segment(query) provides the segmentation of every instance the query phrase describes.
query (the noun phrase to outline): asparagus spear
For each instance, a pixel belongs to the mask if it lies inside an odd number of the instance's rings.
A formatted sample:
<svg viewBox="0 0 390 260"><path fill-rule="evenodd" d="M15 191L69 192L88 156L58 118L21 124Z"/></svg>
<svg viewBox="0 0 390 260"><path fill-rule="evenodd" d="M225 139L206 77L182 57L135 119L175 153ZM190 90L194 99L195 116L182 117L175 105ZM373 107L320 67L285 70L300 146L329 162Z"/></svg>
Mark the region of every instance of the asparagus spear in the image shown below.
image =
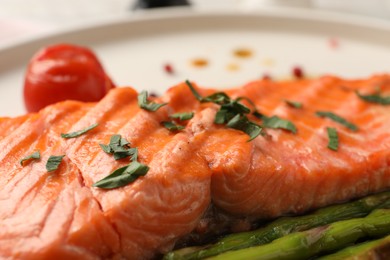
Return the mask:
<svg viewBox="0 0 390 260"><path fill-rule="evenodd" d="M347 260L380 259L389 259L390 255L390 236L387 237L367 242L363 243L343 249L333 254L327 255L317 259L320 260Z"/></svg>
<svg viewBox="0 0 390 260"><path fill-rule="evenodd" d="M359 239L369 237L376 237L390 234L390 209L377 209L364 218L358 218L336 222L329 225L319 227L309 230L301 232L297 232L278 239L268 244L224 253L210 259L219 260L217 259L230 260L243 259L250 260L257 259L266 260L275 259L279 260L288 259L307 259L316 255L323 253L337 250L356 242Z"/></svg>
<svg viewBox="0 0 390 260"><path fill-rule="evenodd" d="M347 219L361 217L365 216L373 210L377 208L384 208L390 206L390 192L385 192L370 196L351 202L343 204L331 206L318 210L312 214L296 217L281 218L258 230L229 235L215 244L202 247L192 247L181 249L169 253L163 258L167 260L186 259L190 260L197 259L201 259L212 256L231 250L235 250L268 243L278 238L294 232L301 231L342 220Z"/></svg>

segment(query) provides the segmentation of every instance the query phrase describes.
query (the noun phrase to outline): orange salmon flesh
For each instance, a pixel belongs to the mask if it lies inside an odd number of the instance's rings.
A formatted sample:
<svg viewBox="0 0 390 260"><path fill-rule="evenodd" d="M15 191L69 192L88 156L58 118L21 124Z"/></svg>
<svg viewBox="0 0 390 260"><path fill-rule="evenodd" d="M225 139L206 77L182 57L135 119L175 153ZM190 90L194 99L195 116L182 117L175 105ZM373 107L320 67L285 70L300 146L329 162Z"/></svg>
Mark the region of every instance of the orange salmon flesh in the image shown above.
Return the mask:
<svg viewBox="0 0 390 260"><path fill-rule="evenodd" d="M287 130L264 128L264 133L248 143L249 136L244 132L213 123L219 106L215 104L199 102L185 83L173 87L155 101L169 103L154 112L141 109L137 101L137 92L129 87L112 89L98 104L67 101L50 106L37 113L14 118L1 118L0 124L0 259L150 259L173 248L177 241L197 229L210 205L234 217L246 217L254 219L269 219L288 214L296 214L335 203L341 202L390 188L390 106L366 102L357 96L356 91L365 95L379 92L383 96L390 96L390 75L377 75L367 79L348 80L327 76L318 79L275 82L269 80L255 81L242 87L225 91L231 98L248 97L262 114L269 116L277 115L294 123L297 129L295 134ZM98 144L108 144L113 134L120 134L139 150L138 161L151 167L146 175L123 187L107 190L91 186L119 167L128 164L128 160L114 160L113 156L104 152ZM160 122L170 120L169 115L180 112L195 112L194 118L180 123L186 127L180 131L169 131ZM339 123L316 115L316 111L331 111L357 126L359 131L352 131ZM335 128L338 134L339 146L337 152L328 148L327 126ZM58 169L48 173L45 164L50 155L65 155ZM96 128L76 138L64 139L59 135L83 129L97 122ZM20 164L20 159L39 149L42 158ZM200 88L193 84L202 97L211 94L216 90ZM302 102L302 109L288 106L284 100ZM262 125L260 119L249 116L250 120ZM241 102L250 107L246 101Z"/></svg>

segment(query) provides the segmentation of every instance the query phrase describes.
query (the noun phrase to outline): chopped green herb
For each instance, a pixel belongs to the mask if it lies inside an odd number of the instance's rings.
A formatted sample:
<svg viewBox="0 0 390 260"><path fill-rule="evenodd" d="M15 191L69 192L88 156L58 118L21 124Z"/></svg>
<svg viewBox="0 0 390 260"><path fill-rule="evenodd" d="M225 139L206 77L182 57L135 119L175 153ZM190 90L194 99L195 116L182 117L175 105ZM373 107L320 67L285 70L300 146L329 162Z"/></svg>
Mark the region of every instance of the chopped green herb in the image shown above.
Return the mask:
<svg viewBox="0 0 390 260"><path fill-rule="evenodd" d="M68 138L66 139L73 138L80 136L85 133L93 129L99 125L96 123L84 129L77 131L65 134L61 133L61 137L64 138Z"/></svg>
<svg viewBox="0 0 390 260"><path fill-rule="evenodd" d="M225 104L221 105L220 109L217 113L215 118L214 123L219 124L224 124L231 120L234 116L248 114L251 110L244 105L240 103L236 100L231 100L230 102Z"/></svg>
<svg viewBox="0 0 390 260"><path fill-rule="evenodd" d="M228 127L240 130L246 133L250 136L250 140L252 140L260 134L262 130L260 126L253 122L249 121L246 115L252 111L248 107L241 103L240 104L240 100L246 100L254 107L254 111L258 113L254 104L251 100L245 97L240 97L236 99L232 100L226 93L222 92L218 92L206 97L202 97L196 90L187 79L186 83L189 87L191 91L199 102L209 102L214 103L220 106L220 108L217 112L213 123L220 124L224 124Z"/></svg>
<svg viewBox="0 0 390 260"><path fill-rule="evenodd" d="M166 121L162 121L164 122L161 122L165 128L166 128L170 131L177 131L182 130L186 127L179 125L178 125L172 122Z"/></svg>
<svg viewBox="0 0 390 260"><path fill-rule="evenodd" d="M146 91L142 91L138 96L138 104L140 107L141 108L150 111L156 111L163 106L164 106L168 103L163 103L159 104L154 102L151 102L147 100L148 96L148 92Z"/></svg>
<svg viewBox="0 0 390 260"><path fill-rule="evenodd" d="M108 145L103 144L99 144L99 145L102 149L103 151L107 153L111 153L112 151L110 146Z"/></svg>
<svg viewBox="0 0 390 260"><path fill-rule="evenodd" d="M358 97L367 102L380 104L383 105L390 105L390 96L381 96L379 92L376 93L371 95L363 95L356 91L356 93L358 96Z"/></svg>
<svg viewBox="0 0 390 260"><path fill-rule="evenodd" d="M259 119L263 119L265 116L256 110L251 114L254 116Z"/></svg>
<svg viewBox="0 0 390 260"><path fill-rule="evenodd" d="M184 81L186 82L186 83L189 87L191 91L195 97L198 101L202 101L203 99L203 98L196 90L190 82L189 80Z"/></svg>
<svg viewBox="0 0 390 260"><path fill-rule="evenodd" d="M256 106L252 100L246 97L239 97L235 100L238 101L245 100L252 106L254 111L258 110L256 108Z"/></svg>
<svg viewBox="0 0 390 260"><path fill-rule="evenodd" d="M93 184L93 187L98 187L104 189L112 189L124 186L135 181L138 177L143 176L149 171L149 167L136 161L134 161L129 164L114 171L109 175L101 180Z"/></svg>
<svg viewBox="0 0 390 260"><path fill-rule="evenodd" d="M115 161L116 160L117 160L129 157L131 156L132 158L135 157L136 159L138 151L137 148L131 148L129 149L125 149L118 151L117 151L113 153Z"/></svg>
<svg viewBox="0 0 390 260"><path fill-rule="evenodd" d="M352 123L349 122L345 119L331 112L325 111L318 111L317 110L316 115L320 117L325 117L330 119L334 121L343 125L353 131L357 131L358 129L358 127Z"/></svg>
<svg viewBox="0 0 390 260"><path fill-rule="evenodd" d="M46 169L49 173L50 172L57 170L62 160L65 155L61 155L59 156L50 156L46 164Z"/></svg>
<svg viewBox="0 0 390 260"><path fill-rule="evenodd" d="M201 102L210 102L221 105L226 104L230 102L230 98L226 93L222 92L219 92L215 93L206 97L202 98Z"/></svg>
<svg viewBox="0 0 390 260"><path fill-rule="evenodd" d="M337 151L338 149L339 142L337 130L335 128L327 127L327 131L329 140L328 145L327 147L332 150Z"/></svg>
<svg viewBox="0 0 390 260"><path fill-rule="evenodd" d="M262 116L263 122L262 126L267 128L282 129L289 131L295 134L297 132L297 128L296 127L291 121L284 119L279 118L278 116L274 116L270 117Z"/></svg>
<svg viewBox="0 0 390 260"><path fill-rule="evenodd" d="M117 152L118 151L123 151L124 147L121 146L121 139L122 139L121 135L117 134L111 136L109 145L112 152L113 153Z"/></svg>
<svg viewBox="0 0 390 260"><path fill-rule="evenodd" d="M222 124L226 123L228 116L228 111L226 110L222 110L222 109L218 111L217 111L214 121L215 124Z"/></svg>
<svg viewBox="0 0 390 260"><path fill-rule="evenodd" d="M292 101L286 100L284 100L286 104L290 106L290 107L297 108L302 108L303 106L301 102Z"/></svg>
<svg viewBox="0 0 390 260"><path fill-rule="evenodd" d="M248 120L248 118L244 115L240 115L238 114L232 118L228 123L227 121L227 126L234 129L240 130L244 132L249 135L250 139L248 141L252 140L262 133L262 127Z"/></svg>
<svg viewBox="0 0 390 260"><path fill-rule="evenodd" d="M117 135L112 135L110 139L110 143L108 145L104 144L99 144L103 151L109 154L113 154L114 155L114 159L117 160L125 158L132 156L132 158L137 158L137 152L138 152L137 148L131 148L128 141L120 135L116 134Z"/></svg>
<svg viewBox="0 0 390 260"><path fill-rule="evenodd" d="M134 153L132 154L131 159L133 161L137 161L138 159L138 148L131 148L134 149Z"/></svg>
<svg viewBox="0 0 390 260"><path fill-rule="evenodd" d="M188 120L193 118L194 114L194 112L184 112L182 113L177 113L170 115L170 118L174 119L178 119L182 121Z"/></svg>
<svg viewBox="0 0 390 260"><path fill-rule="evenodd" d="M122 137L120 140L120 146L122 146L122 147L130 144L126 139Z"/></svg>
<svg viewBox="0 0 390 260"><path fill-rule="evenodd" d="M36 151L31 154L25 157L20 160L20 163L23 167L24 162L32 160L40 159L40 151Z"/></svg>

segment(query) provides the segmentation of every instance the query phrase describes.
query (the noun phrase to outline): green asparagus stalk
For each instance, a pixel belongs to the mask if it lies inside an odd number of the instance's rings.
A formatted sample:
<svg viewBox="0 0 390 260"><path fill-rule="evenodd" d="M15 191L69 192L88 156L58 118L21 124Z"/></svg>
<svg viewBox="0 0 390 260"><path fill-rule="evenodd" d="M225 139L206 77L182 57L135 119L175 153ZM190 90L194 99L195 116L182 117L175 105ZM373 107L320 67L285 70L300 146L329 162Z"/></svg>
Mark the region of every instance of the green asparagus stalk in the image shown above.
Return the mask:
<svg viewBox="0 0 390 260"><path fill-rule="evenodd" d="M377 209L364 218L358 218L336 222L332 224L315 228L310 230L294 233L278 239L268 244L224 253L210 259L219 260L217 259L230 260L242 259L251 260L258 259L265 260L278 259L276 260L291 259L307 259L316 255L341 249L351 244L355 243L358 239L370 237L378 237L390 234L390 209Z"/></svg>
<svg viewBox="0 0 390 260"><path fill-rule="evenodd" d="M190 247L170 252L163 258L167 260L187 259L185 260L201 259L217 255L230 250L235 250L265 244L291 233L306 230L338 221L353 218L363 217L367 215L373 210L377 208L383 208L390 207L390 192L385 192L369 196L352 202L331 206L318 210L311 214L297 217L289 217L281 218L260 229L252 231L229 235L215 244L202 247Z"/></svg>
<svg viewBox="0 0 390 260"><path fill-rule="evenodd" d="M390 236L387 237L363 243L353 246L348 247L337 252L333 254L327 255L317 259L320 260L356 260L377 259L384 259L383 257L381 258L382 255L387 254L385 259L389 259L390 255Z"/></svg>

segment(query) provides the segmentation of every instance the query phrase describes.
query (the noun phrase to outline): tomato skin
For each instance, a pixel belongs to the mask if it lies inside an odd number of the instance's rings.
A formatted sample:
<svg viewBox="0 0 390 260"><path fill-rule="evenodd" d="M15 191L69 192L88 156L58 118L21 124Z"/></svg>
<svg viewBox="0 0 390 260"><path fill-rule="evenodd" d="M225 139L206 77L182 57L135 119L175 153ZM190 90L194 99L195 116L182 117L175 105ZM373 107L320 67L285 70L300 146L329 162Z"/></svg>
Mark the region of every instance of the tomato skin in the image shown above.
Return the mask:
<svg viewBox="0 0 390 260"><path fill-rule="evenodd" d="M31 60L27 68L24 84L24 99L26 108L28 112L36 112L46 106L60 101L69 100L75 100L87 102L92 102L99 101L111 89L115 87L111 80L106 74L101 64L95 54L87 48L69 44L59 44L57 45L49 46L39 51Z"/></svg>

